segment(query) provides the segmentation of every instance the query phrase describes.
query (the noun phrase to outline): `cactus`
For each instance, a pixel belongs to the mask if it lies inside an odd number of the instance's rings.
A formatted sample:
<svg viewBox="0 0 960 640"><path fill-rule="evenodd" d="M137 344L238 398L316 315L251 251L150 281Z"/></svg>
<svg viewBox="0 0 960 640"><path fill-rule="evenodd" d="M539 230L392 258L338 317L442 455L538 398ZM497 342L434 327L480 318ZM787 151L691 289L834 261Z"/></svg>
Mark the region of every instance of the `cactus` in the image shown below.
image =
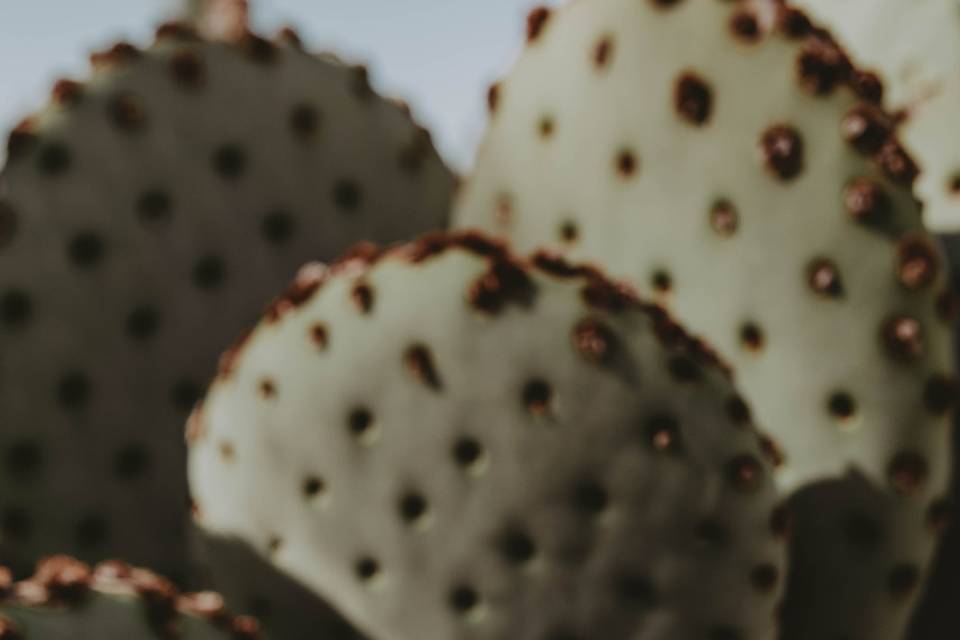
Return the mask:
<svg viewBox="0 0 960 640"><path fill-rule="evenodd" d="M890 109L900 111L904 119L901 137L910 153L916 158L921 173L915 190L924 204L924 222L932 231L960 232L960 139L956 133L955 118L960 106L960 2L956 0L789 0L829 29L831 34L850 52L856 63L877 72L884 82L886 104Z"/></svg>
<svg viewBox="0 0 960 640"><path fill-rule="evenodd" d="M220 374L188 425L190 483L198 525L211 534L244 540L280 569L328 600L371 637L401 640L480 639L772 638L784 567L787 514L779 508L768 457L775 446L751 427L749 408L735 392L724 366L703 343L689 336L657 306L644 303L593 268L574 266L545 253L521 261L500 244L470 233L432 236L386 251L363 246L334 267L308 266L257 327L221 360Z"/></svg>
<svg viewBox="0 0 960 640"><path fill-rule="evenodd" d="M364 237L392 242L445 224L454 179L434 151L428 133L414 124L404 106L375 96L362 69L304 51L291 31L274 43L251 34L230 42L205 41L182 23L161 26L155 44L143 51L123 43L95 56L89 81L57 83L50 106L18 127L9 138L9 160L0 180L0 449L4 461L0 486L0 559L21 575L42 555L65 552L89 562L117 556L181 579L187 572L185 449L179 430L232 335L258 318L266 301L309 259L331 259Z"/></svg>
<svg viewBox="0 0 960 640"><path fill-rule="evenodd" d="M740 388L755 408L757 421L783 447L777 486L796 497L798 523L782 625L786 640L850 637L901 639L935 547L948 484L950 413L955 396L944 264L935 242L923 233L919 209L908 190L917 169L892 132L891 120L876 105L883 88L875 76L860 71L799 12L770 3L645 0L580 0L555 11L541 7L528 19L528 49L511 75L489 92L492 125L455 211L455 224L506 234L521 250L546 244L574 259L595 260L669 307L683 323L712 342L734 367Z"/></svg>
<svg viewBox="0 0 960 640"><path fill-rule="evenodd" d="M94 569L74 559L64 556L56 556L40 561L36 574L29 579L14 583L10 571L0 568L0 640L90 640L113 639L134 640L257 640L259 634L257 621L247 617L234 617L228 613L220 596L212 592L180 594L171 582L147 570L133 567L118 561L103 562Z"/></svg>

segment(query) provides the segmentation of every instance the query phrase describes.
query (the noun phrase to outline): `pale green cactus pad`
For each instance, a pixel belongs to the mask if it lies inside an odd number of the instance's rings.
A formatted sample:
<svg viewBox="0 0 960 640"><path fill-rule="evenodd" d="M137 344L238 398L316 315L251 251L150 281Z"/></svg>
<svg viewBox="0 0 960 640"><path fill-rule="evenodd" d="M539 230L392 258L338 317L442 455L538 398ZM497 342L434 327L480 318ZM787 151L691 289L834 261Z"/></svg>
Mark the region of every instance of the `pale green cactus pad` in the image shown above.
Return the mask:
<svg viewBox="0 0 960 640"><path fill-rule="evenodd" d="M747 3L681 0L581 0L554 11L539 9L529 16L527 51L508 78L490 91L491 126L455 214L456 224L505 234L523 251L545 244L576 259L595 260L670 307L680 320L709 339L734 366L738 383L756 409L757 421L783 446L778 485L787 493L844 478L842 494L799 510L800 530L815 533L796 538L797 554L812 561L795 567L785 609L803 617L784 621L785 638L866 637L900 639L937 539L927 515L940 506L948 485L950 412L954 391L949 323L944 317L945 266L935 242L923 233L919 208L908 189L916 168L891 133L888 120L870 101L880 94L876 77L858 72L833 44L811 36L808 20L768 2L769 15L754 14ZM878 533L875 546L862 547L846 522L863 523Z"/></svg>
<svg viewBox="0 0 960 640"><path fill-rule="evenodd" d="M189 476L197 523L211 533L244 539L285 572L312 588L371 637L412 640L576 638L602 640L773 638L784 567L787 516L778 506L768 454L774 447L751 427L750 413L710 350L684 333L660 308L646 305L593 269L575 267L545 255L518 262L503 247L478 235L433 236L383 253L367 248L333 267L308 267L255 330L222 360L221 373L190 422Z"/></svg>
<svg viewBox="0 0 960 640"><path fill-rule="evenodd" d="M921 173L916 187L918 195L924 203L924 222L934 231L960 232L960 129L956 126L957 114L960 110L960 0L790 0L791 4L805 10L848 50L856 63L875 71L883 81L885 104L891 109L901 111L904 118L902 140L917 160Z"/></svg>
<svg viewBox="0 0 960 640"><path fill-rule="evenodd" d="M258 318L266 302L309 259L331 259L360 239L398 240L444 225L454 182L423 129L413 123L405 107L374 95L363 70L303 51L291 32L273 43L248 34L236 42L210 43L195 37L187 26L172 24L160 28L156 44L142 51L125 44L93 57L94 71L86 83L60 82L47 109L24 122L9 139L9 161L0 179L0 559L22 574L39 556L60 551L91 561L118 556L178 578L183 577L188 515L182 424L232 336Z"/></svg>
<svg viewBox="0 0 960 640"><path fill-rule="evenodd" d="M83 563L64 556L56 556L40 562L36 574L27 580L11 583L8 570L0 569L0 578L3 582L0 594L0 640L256 640L260 637L257 621L246 617L234 617L228 613L220 596L212 592L180 594L172 583L149 571L114 561L105 562L92 569Z"/></svg>

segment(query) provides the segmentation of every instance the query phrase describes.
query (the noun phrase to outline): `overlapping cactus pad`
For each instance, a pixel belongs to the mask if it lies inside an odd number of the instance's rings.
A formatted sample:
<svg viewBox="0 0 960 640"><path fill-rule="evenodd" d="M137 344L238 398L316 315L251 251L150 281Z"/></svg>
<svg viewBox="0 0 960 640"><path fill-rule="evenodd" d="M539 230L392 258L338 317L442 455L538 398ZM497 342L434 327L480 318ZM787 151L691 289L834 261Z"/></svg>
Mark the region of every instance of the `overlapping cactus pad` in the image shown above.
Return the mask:
<svg viewBox="0 0 960 640"><path fill-rule="evenodd" d="M735 393L724 367L704 344L688 336L658 307L645 304L592 268L573 266L543 253L523 262L481 235L432 236L385 252L364 247L333 267L308 267L252 333L224 358L219 378L190 422L190 477L198 524L216 534L239 537L329 601L372 637L410 640L428 638L596 638L772 638L784 577L788 516L777 504L769 456L775 447L753 429L747 404Z"/></svg>
<svg viewBox="0 0 960 640"><path fill-rule="evenodd" d="M801 14L778 4L707 1L581 0L558 10L539 9L529 16L527 50L514 71L490 92L491 127L456 212L456 224L507 234L523 250L546 244L575 258L596 260L670 307L681 321L713 342L735 368L737 381L756 409L756 419L782 445L778 484L785 492L799 491L795 554L806 561L794 565L785 608L784 638L865 637L900 638L935 544L949 473L949 409L955 395L944 267L935 241L923 233L919 208L909 191L917 168L891 132L892 123L876 104L883 90L876 76L861 72Z"/></svg>
<svg viewBox="0 0 960 640"><path fill-rule="evenodd" d="M233 616L228 613L221 597L213 592L179 594L172 583L149 571L115 561L103 562L94 569L70 557L56 556L39 562L36 574L29 579L14 583L8 570L0 568L0 637L4 640L165 640L173 638L184 640L256 640L260 637L258 623L250 618Z"/></svg>
<svg viewBox="0 0 960 640"><path fill-rule="evenodd" d="M273 43L249 34L234 42L208 42L183 25L169 24L158 31L156 43L144 51L123 43L93 57L93 72L85 83L58 82L50 106L18 127L9 140L9 160L0 181L0 450L4 459L0 489L0 558L22 573L40 555L64 551L88 560L117 556L181 577L185 574L187 502L182 424L215 368L217 356L308 259L331 259L360 239L396 240L444 225L453 179L434 151L428 134L412 122L404 106L377 97L368 84L365 70L305 52L290 31Z"/></svg>

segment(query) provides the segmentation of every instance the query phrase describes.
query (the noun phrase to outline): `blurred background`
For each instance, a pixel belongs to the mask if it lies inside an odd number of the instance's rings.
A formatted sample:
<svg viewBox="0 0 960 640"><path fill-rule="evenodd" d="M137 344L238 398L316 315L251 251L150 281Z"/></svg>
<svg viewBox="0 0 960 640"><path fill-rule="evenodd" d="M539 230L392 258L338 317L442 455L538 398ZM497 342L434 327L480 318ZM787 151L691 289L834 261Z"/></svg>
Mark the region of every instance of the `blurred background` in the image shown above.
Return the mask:
<svg viewBox="0 0 960 640"><path fill-rule="evenodd" d="M456 170L468 169L485 123L485 95L487 86L508 70L523 43L525 14L535 5L557 3L543 0L251 0L252 21L259 33L270 34L285 25L295 25L310 49L335 51L348 61L369 64L373 85L383 94L409 101L418 120L432 131L441 153ZM88 54L122 38L143 45L151 40L154 25L172 15L180 4L175 0L0 0L0 127L5 132L27 114L43 105L53 81L61 77L85 77Z"/></svg>

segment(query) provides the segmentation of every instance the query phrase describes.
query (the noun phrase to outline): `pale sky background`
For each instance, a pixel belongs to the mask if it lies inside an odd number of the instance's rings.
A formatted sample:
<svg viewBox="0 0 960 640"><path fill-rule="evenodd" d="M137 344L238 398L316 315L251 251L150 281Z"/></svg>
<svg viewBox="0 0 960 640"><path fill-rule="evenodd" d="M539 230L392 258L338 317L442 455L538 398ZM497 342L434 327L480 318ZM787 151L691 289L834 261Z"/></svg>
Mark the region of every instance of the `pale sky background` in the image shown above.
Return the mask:
<svg viewBox="0 0 960 640"><path fill-rule="evenodd" d="M373 83L383 94L408 100L418 120L431 129L444 156L457 170L468 168L485 122L485 94L487 86L509 69L523 42L524 22L527 12L541 0L251 0L254 24L260 32L271 33L284 24L295 25L311 49L336 51L350 61L369 63ZM151 38L153 27L175 9L177 0L0 0L0 127L6 132L22 117L42 105L54 80L63 76L85 77L88 52L104 47L121 38L144 44Z"/></svg>

